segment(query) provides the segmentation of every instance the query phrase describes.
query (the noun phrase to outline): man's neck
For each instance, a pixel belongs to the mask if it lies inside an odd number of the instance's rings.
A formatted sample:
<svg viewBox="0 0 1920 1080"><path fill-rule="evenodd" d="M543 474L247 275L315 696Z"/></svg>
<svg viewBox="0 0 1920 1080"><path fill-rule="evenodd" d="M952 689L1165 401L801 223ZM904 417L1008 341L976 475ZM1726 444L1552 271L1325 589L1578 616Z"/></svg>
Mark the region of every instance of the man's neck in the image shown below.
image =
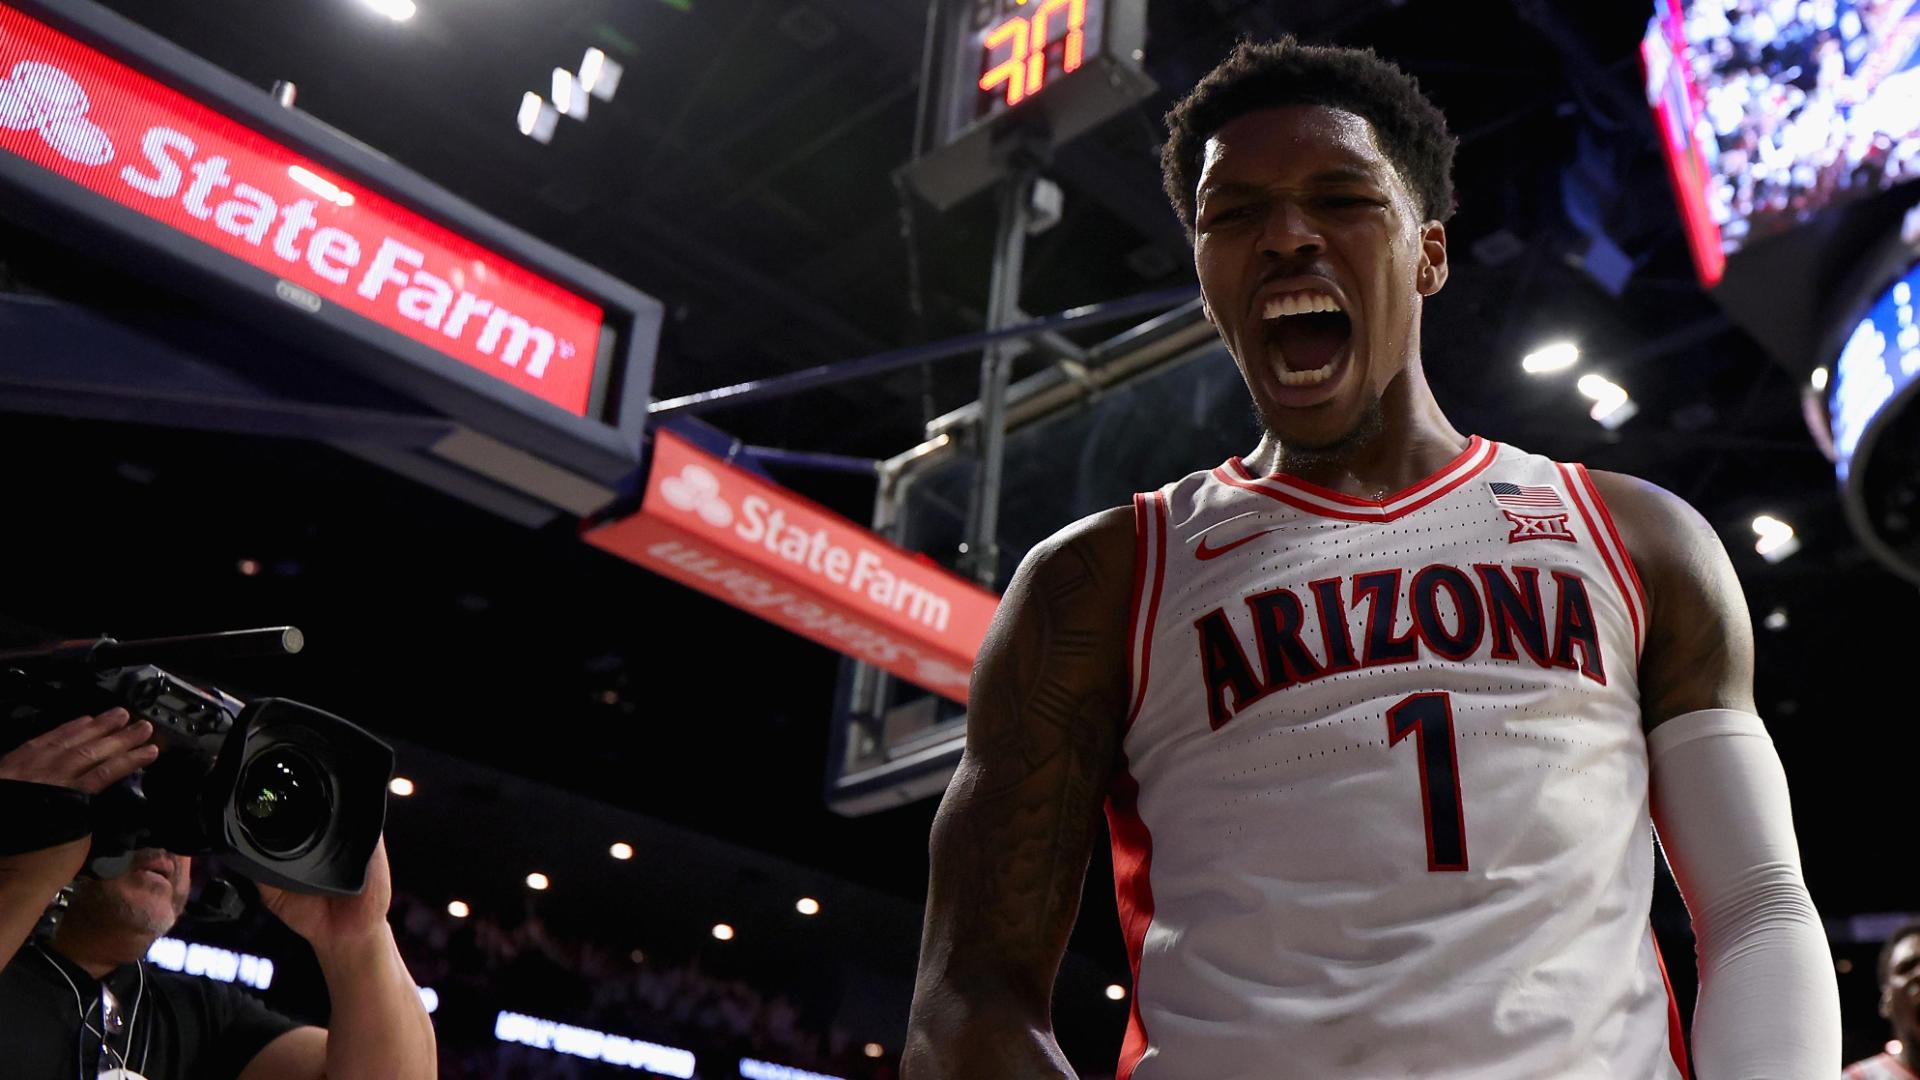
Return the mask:
<svg viewBox="0 0 1920 1080"><path fill-rule="evenodd" d="M97 980L116 969L141 959L151 944L151 938L123 930L100 932L84 926L76 927L63 922L49 944L50 948Z"/></svg>
<svg viewBox="0 0 1920 1080"><path fill-rule="evenodd" d="M1391 382L1381 399L1380 430L1334 452L1292 452L1270 433L1264 437L1256 450L1244 460L1257 476L1281 473L1345 494L1374 501L1415 485L1445 468L1467 445L1468 439L1450 425L1422 378L1410 373Z"/></svg>

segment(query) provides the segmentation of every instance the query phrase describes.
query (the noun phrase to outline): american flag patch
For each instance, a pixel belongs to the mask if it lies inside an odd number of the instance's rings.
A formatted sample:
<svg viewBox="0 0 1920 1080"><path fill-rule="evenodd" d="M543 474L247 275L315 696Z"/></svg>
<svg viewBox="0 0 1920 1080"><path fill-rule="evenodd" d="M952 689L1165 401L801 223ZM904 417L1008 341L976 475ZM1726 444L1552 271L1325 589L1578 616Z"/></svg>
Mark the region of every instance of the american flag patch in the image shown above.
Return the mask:
<svg viewBox="0 0 1920 1080"><path fill-rule="evenodd" d="M1498 507L1530 514L1539 514L1550 511L1566 512L1567 508L1554 487L1550 485L1524 485L1502 482L1490 482L1488 486Z"/></svg>

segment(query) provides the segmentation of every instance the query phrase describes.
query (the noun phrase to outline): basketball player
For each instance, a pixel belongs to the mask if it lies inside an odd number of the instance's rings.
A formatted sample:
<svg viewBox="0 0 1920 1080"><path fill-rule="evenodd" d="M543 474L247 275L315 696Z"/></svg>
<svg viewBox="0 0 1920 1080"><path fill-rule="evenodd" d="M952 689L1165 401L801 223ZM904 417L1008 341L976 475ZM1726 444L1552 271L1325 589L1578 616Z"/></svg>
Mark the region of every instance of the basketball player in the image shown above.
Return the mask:
<svg viewBox="0 0 1920 1080"><path fill-rule="evenodd" d="M966 752L934 823L928 911L903 1071L908 1080L1070 1077L1050 1024L1050 996L1105 801L1134 990L1118 1080L1673 1078L1687 1076L1683 1036L1648 921L1656 824L1697 930L1701 988L1691 1038L1706 1080L1831 1078L1840 1067L1837 989L1820 923L1803 884L1782 769L1753 703L1750 615L1713 528L1676 497L1641 481L1560 464L1453 428L1431 394L1420 361L1421 306L1447 284L1453 138L1409 77L1369 53L1287 41L1240 47L1172 112L1164 163L1170 197L1190 229L1205 307L1241 371L1267 434L1254 451L1075 524L1033 550L1010 585L975 669Z"/></svg>
<svg viewBox="0 0 1920 1080"><path fill-rule="evenodd" d="M1884 943L1878 958L1877 973L1881 990L1879 1014L1891 1024L1895 1038L1900 1044L1898 1053L1881 1053L1854 1063L1844 1072L1844 1080L1920 1080L1920 920L1902 925Z"/></svg>

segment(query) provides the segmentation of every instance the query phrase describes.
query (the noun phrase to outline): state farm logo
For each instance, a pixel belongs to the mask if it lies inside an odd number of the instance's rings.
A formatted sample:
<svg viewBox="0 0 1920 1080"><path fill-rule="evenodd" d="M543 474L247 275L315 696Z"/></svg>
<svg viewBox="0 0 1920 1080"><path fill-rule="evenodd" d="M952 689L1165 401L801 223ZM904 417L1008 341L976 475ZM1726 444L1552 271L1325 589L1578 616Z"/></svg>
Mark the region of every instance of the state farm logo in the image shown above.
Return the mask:
<svg viewBox="0 0 1920 1080"><path fill-rule="evenodd" d="M89 167L106 164L114 158L114 147L104 131L85 116L91 104L83 87L65 72L42 62L22 62L15 65L9 78L0 79L0 129L17 131L36 130L49 146L69 160Z"/></svg>
<svg viewBox="0 0 1920 1080"><path fill-rule="evenodd" d="M717 528L724 528L733 521L733 509L719 496L720 482L711 471L695 464L688 464L683 467L679 475L667 478L660 483L661 498L679 510L696 513L709 524Z"/></svg>
<svg viewBox="0 0 1920 1080"><path fill-rule="evenodd" d="M782 505L761 494L748 491L732 504L721 495L721 474L699 463L683 463L676 474L664 476L656 485L659 499L678 511L697 515L712 528L727 530L737 542L758 549L753 556L769 565L786 563L843 591L938 632L947 631L952 615L951 585L936 571L922 575L891 559L878 543L868 544L853 528L838 530L809 512L790 513L800 507ZM936 672L925 677L953 679L953 672Z"/></svg>

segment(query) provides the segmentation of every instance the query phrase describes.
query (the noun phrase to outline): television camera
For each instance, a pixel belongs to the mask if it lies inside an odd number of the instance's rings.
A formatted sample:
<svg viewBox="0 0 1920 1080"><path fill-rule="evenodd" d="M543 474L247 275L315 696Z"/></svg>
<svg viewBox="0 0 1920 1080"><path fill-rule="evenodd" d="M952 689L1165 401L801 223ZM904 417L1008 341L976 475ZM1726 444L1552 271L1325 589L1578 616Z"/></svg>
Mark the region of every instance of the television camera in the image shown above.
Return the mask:
<svg viewBox="0 0 1920 1080"><path fill-rule="evenodd" d="M310 894L353 895L364 889L367 866L384 827L387 785L396 761L392 747L350 722L316 708L286 699L260 698L248 702L161 668L299 653L305 642L297 627L272 628L126 642L105 637L0 653L0 753L74 718L120 707L151 724L160 753L151 765L91 798L93 839L87 872L103 878L126 872L136 848L159 847L178 853L217 856L223 865L248 879Z"/></svg>

